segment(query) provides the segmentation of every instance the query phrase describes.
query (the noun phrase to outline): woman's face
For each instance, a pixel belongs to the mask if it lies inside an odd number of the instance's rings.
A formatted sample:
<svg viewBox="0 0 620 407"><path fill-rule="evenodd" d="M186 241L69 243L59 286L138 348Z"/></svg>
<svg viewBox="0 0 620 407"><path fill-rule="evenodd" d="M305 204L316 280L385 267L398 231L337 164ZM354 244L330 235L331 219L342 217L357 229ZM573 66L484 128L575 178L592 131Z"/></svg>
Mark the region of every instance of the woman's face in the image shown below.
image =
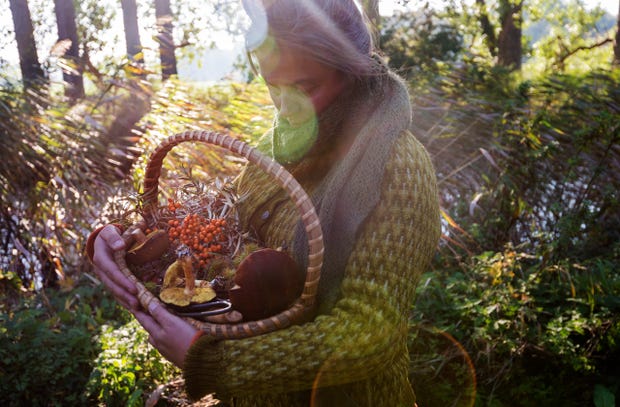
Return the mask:
<svg viewBox="0 0 620 407"><path fill-rule="evenodd" d="M272 99L282 118L287 119L291 126L297 126L320 114L342 92L347 82L345 75L334 68L311 59L297 51L283 48L274 49L258 56L261 73L267 84Z"/></svg>

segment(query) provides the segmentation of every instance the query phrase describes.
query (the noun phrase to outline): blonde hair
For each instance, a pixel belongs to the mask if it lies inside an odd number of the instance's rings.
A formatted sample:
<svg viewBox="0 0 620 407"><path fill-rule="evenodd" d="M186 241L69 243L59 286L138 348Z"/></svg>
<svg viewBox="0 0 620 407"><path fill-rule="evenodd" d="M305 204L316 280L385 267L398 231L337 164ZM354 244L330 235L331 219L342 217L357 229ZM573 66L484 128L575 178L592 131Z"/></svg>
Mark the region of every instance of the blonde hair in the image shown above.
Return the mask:
<svg viewBox="0 0 620 407"><path fill-rule="evenodd" d="M252 22L250 29L246 32L246 48L251 53L270 40L274 40L278 46L294 49L322 63L358 78L373 75L381 70L380 64L373 56L375 49L367 18L354 0L243 0L243 4Z"/></svg>

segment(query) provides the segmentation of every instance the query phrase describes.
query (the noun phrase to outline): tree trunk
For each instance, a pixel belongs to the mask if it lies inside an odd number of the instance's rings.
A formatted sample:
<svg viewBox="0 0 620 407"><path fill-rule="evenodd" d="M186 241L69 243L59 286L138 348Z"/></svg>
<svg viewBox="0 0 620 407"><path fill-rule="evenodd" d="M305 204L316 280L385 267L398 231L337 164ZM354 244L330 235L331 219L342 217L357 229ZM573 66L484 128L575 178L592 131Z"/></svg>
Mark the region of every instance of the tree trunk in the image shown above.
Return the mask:
<svg viewBox="0 0 620 407"><path fill-rule="evenodd" d="M120 179L124 178L128 175L137 156L135 146L138 139L143 132L135 126L150 109L150 93L134 81L129 80L128 85L132 87L128 95L119 102L114 119L107 131L107 143L111 161L119 162L116 169ZM144 78L146 74L143 68L144 60L138 25L137 6L136 0L121 0L126 47L128 57L136 69L130 71L138 78ZM158 10L156 1L156 12Z"/></svg>
<svg viewBox="0 0 620 407"><path fill-rule="evenodd" d="M36 83L44 81L44 74L39 61L34 36L34 32L30 13L27 0L9 0L13 21L15 34L18 50L22 79L25 89Z"/></svg>
<svg viewBox="0 0 620 407"><path fill-rule="evenodd" d="M618 6L619 9L617 17L617 21L616 34L614 44L614 53L613 66L618 67L620 67L620 1L618 1L619 7Z"/></svg>
<svg viewBox="0 0 620 407"><path fill-rule="evenodd" d="M138 64L143 64L144 60L142 52L142 48L138 26L137 9L136 0L121 0L121 5L122 9L127 53L128 57L134 62Z"/></svg>
<svg viewBox="0 0 620 407"><path fill-rule="evenodd" d="M173 18L169 0L155 0L155 4L156 22L158 31L157 40L159 44L160 59L162 72L162 80L166 80L171 76L177 74L177 64L175 54L175 48L172 34L173 30Z"/></svg>
<svg viewBox="0 0 620 407"><path fill-rule="evenodd" d="M490 21L486 7L485 0L476 0L476 3L479 9L479 19L484 37L485 43L492 57L497 57L497 41L494 28Z"/></svg>
<svg viewBox="0 0 620 407"><path fill-rule="evenodd" d="M501 30L498 39L498 65L514 70L518 70L521 68L522 48L521 42L522 32L522 18L521 14L522 4L520 0L518 4L511 4L509 0L502 0L500 3L500 14Z"/></svg>
<svg viewBox="0 0 620 407"><path fill-rule="evenodd" d="M74 5L72 0L54 0L55 10L59 41L69 40L70 44L64 56L67 66L63 66L63 78L65 82L65 94L70 100L74 101L84 96L84 88L82 72L83 70L79 55L79 45Z"/></svg>

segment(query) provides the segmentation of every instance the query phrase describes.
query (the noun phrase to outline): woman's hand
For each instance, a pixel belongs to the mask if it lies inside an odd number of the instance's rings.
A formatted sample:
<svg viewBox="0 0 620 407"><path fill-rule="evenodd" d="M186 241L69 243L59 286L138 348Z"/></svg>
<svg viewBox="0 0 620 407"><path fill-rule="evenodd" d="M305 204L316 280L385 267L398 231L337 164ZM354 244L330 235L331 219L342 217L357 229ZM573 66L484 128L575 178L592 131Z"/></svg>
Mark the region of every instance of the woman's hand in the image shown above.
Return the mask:
<svg viewBox="0 0 620 407"><path fill-rule="evenodd" d="M95 273L108 289L119 303L132 312L136 318L149 333L149 342L167 359L178 366L182 366L186 354L197 331L193 326L169 312L162 306L153 303L148 311L143 310L137 298L138 291L134 283L121 272L114 260L114 252L125 249L126 245L117 228L111 224L101 230L95 240L94 245L93 263L95 267Z"/></svg>
<svg viewBox="0 0 620 407"><path fill-rule="evenodd" d="M136 296L138 292L134 283L121 272L114 260L114 252L125 249L125 243L116 227L112 225L108 225L101 230L95 239L93 261L95 273L121 305L130 310L137 310L140 305Z"/></svg>
<svg viewBox="0 0 620 407"><path fill-rule="evenodd" d="M155 347L168 360L177 366L182 367L186 354L192 343L192 341L198 330L181 318L171 313L162 305L152 302L147 313L141 309L133 311L134 316L149 333L149 343Z"/></svg>

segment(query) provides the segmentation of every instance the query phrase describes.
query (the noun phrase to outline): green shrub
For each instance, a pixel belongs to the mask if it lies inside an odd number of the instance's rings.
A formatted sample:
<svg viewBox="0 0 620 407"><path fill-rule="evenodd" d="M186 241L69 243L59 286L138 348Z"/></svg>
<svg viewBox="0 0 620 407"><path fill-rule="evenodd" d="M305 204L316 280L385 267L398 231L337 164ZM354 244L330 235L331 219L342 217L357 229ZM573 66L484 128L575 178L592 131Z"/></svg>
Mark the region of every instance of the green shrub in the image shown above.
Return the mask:
<svg viewBox="0 0 620 407"><path fill-rule="evenodd" d="M135 319L127 324L116 329L112 326L104 326L98 342L102 350L94 361L95 366L90 375L86 388L87 398L92 402L107 406L144 406L145 397L159 384L168 380L179 373L178 369L161 357L157 350L148 344L148 334Z"/></svg>
<svg viewBox="0 0 620 407"><path fill-rule="evenodd" d="M92 362L98 352L98 345L94 339L100 325L106 321L125 318L113 300L98 287L87 285L80 285L69 292L51 290L48 294L44 291L24 299L12 310L0 308L0 398L4 405L15 406L60 406L83 405L82 392L92 368Z"/></svg>
<svg viewBox="0 0 620 407"><path fill-rule="evenodd" d="M446 378L445 386L452 391L431 386L422 386L418 392L424 405L446 405L446 395L454 400L456 395L478 383L478 401L484 405L516 406L551 405L588 405L592 403L595 384L610 386L610 391L619 391L617 372L613 370L620 360L620 277L617 272L619 259L595 258L583 263L576 263L568 260L548 265L539 263L539 258L508 246L502 253L487 252L474 257L464 270L450 269L430 273L423 279L415 309L415 321L412 342L412 379L414 383L430 383L428 373L423 373L418 364L420 359L434 357L438 371L433 371L434 377ZM456 338L452 343L441 340L447 336ZM452 354L445 352L452 348Z"/></svg>

